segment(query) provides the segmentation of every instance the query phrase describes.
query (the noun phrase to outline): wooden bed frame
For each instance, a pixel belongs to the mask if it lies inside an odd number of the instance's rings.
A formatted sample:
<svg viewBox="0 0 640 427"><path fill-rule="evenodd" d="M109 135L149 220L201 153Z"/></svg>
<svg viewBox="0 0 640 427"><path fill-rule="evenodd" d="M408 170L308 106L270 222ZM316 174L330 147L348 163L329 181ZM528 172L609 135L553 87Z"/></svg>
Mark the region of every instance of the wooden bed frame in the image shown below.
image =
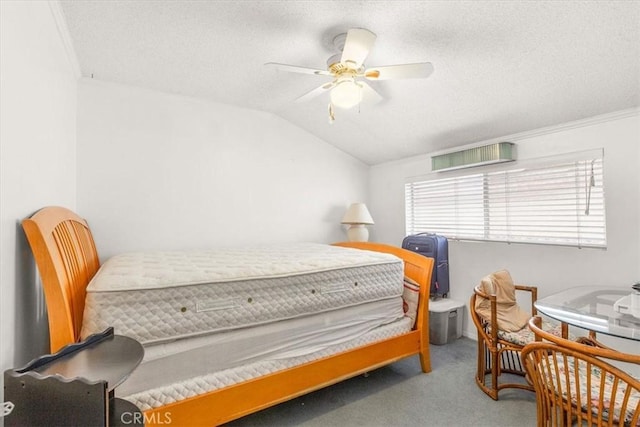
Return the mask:
<svg viewBox="0 0 640 427"><path fill-rule="evenodd" d="M335 245L390 253L404 259L405 275L421 284L416 326L410 332L297 366L153 409L145 412L146 425L163 424L170 418L172 425L218 425L369 371L410 356L419 355L422 371L426 373L431 371L429 347L428 302L433 260L397 247L382 244L344 242ZM79 341L87 285L98 269L100 264L93 238L87 222L70 210L60 207L45 207L22 223L41 276L48 310L51 352L57 352L61 347Z"/></svg>

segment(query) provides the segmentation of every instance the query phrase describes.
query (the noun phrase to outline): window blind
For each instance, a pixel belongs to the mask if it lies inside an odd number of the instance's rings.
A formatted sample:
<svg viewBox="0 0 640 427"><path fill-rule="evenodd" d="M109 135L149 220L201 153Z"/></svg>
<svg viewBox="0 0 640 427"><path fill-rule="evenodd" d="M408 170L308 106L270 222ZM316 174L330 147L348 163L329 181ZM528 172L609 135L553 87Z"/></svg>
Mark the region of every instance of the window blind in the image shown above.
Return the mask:
<svg viewBox="0 0 640 427"><path fill-rule="evenodd" d="M603 159L602 150L597 150L597 154L568 156L577 158L567 160L566 156L555 161L547 159L544 163L481 172L468 170L466 174L445 178L411 180L405 184L406 233L430 232L441 234L453 239L490 241L514 243L526 243L605 248L606 242Z"/></svg>

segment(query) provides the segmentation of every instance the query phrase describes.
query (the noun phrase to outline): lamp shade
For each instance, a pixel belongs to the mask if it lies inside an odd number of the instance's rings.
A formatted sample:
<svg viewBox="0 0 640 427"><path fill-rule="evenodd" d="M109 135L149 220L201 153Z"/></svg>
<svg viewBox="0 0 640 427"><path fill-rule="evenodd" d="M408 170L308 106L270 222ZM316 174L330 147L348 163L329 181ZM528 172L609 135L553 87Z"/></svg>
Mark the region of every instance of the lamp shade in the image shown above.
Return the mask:
<svg viewBox="0 0 640 427"><path fill-rule="evenodd" d="M359 202L351 204L344 216L342 220L342 224L375 224L365 204Z"/></svg>

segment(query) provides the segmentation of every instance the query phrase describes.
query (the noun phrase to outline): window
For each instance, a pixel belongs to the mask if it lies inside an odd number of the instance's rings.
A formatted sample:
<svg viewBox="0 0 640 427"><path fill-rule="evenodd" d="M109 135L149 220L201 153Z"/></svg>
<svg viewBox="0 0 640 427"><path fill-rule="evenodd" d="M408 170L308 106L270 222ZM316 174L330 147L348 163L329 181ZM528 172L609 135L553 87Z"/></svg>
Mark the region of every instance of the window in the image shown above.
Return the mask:
<svg viewBox="0 0 640 427"><path fill-rule="evenodd" d="M606 248L606 236L603 179L603 159L602 150L592 150L548 160L520 163L516 166L485 169L469 169L448 178L415 179L405 184L406 231L408 235L420 232L429 232L441 234L453 239L490 241L516 243L533 243L582 247Z"/></svg>

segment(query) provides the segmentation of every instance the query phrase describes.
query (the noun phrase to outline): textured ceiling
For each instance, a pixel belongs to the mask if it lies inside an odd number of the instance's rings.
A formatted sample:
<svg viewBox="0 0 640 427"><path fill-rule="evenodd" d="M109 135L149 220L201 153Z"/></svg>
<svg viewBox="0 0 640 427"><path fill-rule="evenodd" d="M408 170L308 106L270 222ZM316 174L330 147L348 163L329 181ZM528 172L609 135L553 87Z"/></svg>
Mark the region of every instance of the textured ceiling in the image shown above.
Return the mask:
<svg viewBox="0 0 640 427"><path fill-rule="evenodd" d="M83 76L187 95L274 113L367 163L374 164L625 109L640 106L640 1L551 1L193 1L84 1L61 1ZM336 110L336 122L329 124L327 114L328 95L300 104L293 100L331 79L327 77L289 73L265 67L263 63L276 62L325 69L327 58L336 52L331 44L334 36L354 27L366 28L377 34L377 40L366 62L366 67L430 61L436 70L429 79L380 81L372 84L385 98L380 104L350 111Z"/></svg>

